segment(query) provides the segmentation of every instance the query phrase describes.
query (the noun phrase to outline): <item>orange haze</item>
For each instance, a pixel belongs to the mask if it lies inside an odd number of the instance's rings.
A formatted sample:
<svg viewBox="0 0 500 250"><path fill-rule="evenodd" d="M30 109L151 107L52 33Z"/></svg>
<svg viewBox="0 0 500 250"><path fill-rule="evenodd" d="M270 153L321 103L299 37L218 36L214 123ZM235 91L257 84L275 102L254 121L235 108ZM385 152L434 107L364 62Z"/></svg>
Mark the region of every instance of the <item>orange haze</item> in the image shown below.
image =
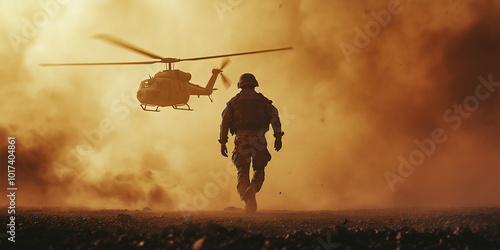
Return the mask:
<svg viewBox="0 0 500 250"><path fill-rule="evenodd" d="M235 84L228 91L217 81L213 104L206 98L191 97L191 112L163 108L160 113L143 112L134 96L140 81L162 69L163 65L56 67L40 67L38 63L132 61L150 59L92 38L94 34L110 34L166 57L191 57L293 46L295 50L235 57L224 72L236 83L239 74L253 72L261 85L258 90L273 100L280 112L285 133L282 152L271 151L273 158L268 166L264 186L258 196L260 209L333 209L405 206L500 206L500 172L500 91L495 91L500 80L500 5L498 1L360 1L248 1L183 1L96 1L54 0L26 2L2 0L0 14L0 54L1 112L0 133L2 160L7 158L7 136L16 136L18 205L78 206L100 208L218 210L228 206L240 206L233 167L219 152L218 136L221 112L227 102L237 91ZM176 67L192 74L194 83L205 85L212 69L220 64L220 59L177 63ZM5 166L0 172L1 188L6 191L7 171ZM268 133L270 147L274 142Z"/></svg>

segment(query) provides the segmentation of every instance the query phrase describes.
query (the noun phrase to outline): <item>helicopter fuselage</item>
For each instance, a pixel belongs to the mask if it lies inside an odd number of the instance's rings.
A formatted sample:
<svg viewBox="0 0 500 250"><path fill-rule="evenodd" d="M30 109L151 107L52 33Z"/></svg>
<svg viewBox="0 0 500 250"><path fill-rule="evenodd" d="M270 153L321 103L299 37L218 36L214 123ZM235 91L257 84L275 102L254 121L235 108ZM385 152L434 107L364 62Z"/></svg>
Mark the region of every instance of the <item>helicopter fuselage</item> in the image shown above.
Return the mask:
<svg viewBox="0 0 500 250"><path fill-rule="evenodd" d="M192 76L189 73L178 70L167 70L156 73L154 77L142 81L137 92L137 98L141 104L142 108L147 111L158 111L158 107L164 107L171 106L176 109L182 109L191 110L188 104L190 95L195 95L199 96L204 95L208 96L212 94L214 85L217 77L221 71L217 69L212 71L212 75L208 82L206 88L189 82ZM154 109L148 109L148 107L157 107ZM188 108L181 108L185 106Z"/></svg>

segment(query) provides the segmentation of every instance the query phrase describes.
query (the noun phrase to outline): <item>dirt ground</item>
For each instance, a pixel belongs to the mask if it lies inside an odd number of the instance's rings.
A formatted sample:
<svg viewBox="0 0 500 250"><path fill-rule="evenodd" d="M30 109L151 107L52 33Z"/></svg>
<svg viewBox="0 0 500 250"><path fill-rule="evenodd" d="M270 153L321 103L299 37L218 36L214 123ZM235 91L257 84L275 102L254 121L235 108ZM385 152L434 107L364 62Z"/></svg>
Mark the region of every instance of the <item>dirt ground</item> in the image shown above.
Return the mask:
<svg viewBox="0 0 500 250"><path fill-rule="evenodd" d="M399 249L500 249L500 208L461 208L445 209L415 208L368 210L306 211L261 211L251 216L243 214L239 209L230 209L220 212L208 212L190 213L153 211L147 208L141 211L123 210L67 210L51 208L16 210L16 231L15 244L7 240L5 231L0 233L0 249L132 249L136 248L151 249L362 249L366 248ZM2 222L8 222L8 216L3 213Z"/></svg>

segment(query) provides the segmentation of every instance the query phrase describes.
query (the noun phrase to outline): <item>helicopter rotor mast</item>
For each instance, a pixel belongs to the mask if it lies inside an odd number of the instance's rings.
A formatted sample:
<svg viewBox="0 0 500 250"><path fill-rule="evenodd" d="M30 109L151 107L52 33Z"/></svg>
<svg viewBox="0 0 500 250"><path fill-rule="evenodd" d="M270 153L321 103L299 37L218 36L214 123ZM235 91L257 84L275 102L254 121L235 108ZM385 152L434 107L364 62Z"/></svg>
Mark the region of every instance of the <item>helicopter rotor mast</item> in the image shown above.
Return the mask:
<svg viewBox="0 0 500 250"><path fill-rule="evenodd" d="M281 48L237 53L218 55L201 57L187 58L182 59L180 58L176 58L162 57L156 54L143 49L124 41L109 35L105 34L100 34L93 37L104 40L117 46L126 49L146 56L158 60L152 61L130 62L119 62L97 63L53 63L39 64L42 66L74 66L97 65L126 65L143 64L166 63L166 70L173 70L173 63L184 61L191 61L204 60L216 58L244 55L277 51L292 49L292 47Z"/></svg>

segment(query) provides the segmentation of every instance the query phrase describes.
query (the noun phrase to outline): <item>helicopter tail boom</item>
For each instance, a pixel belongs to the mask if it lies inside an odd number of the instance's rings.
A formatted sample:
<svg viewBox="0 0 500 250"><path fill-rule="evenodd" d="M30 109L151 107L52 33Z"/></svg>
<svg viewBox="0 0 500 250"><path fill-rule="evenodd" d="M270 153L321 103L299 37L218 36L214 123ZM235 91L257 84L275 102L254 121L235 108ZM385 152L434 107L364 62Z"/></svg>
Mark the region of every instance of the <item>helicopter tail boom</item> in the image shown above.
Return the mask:
<svg viewBox="0 0 500 250"><path fill-rule="evenodd" d="M205 91L207 91L208 95L212 94L214 88L213 88L218 76L222 71L223 70L217 69L213 69L212 71L212 75L207 83L206 88L205 86Z"/></svg>
<svg viewBox="0 0 500 250"><path fill-rule="evenodd" d="M208 96L212 94L213 90L216 90L213 88L218 76L221 71L220 69L213 69L212 71L212 75L209 80L206 86L204 87L198 85L192 84L188 85L190 86L190 95L199 95L197 96L204 95L208 95Z"/></svg>

